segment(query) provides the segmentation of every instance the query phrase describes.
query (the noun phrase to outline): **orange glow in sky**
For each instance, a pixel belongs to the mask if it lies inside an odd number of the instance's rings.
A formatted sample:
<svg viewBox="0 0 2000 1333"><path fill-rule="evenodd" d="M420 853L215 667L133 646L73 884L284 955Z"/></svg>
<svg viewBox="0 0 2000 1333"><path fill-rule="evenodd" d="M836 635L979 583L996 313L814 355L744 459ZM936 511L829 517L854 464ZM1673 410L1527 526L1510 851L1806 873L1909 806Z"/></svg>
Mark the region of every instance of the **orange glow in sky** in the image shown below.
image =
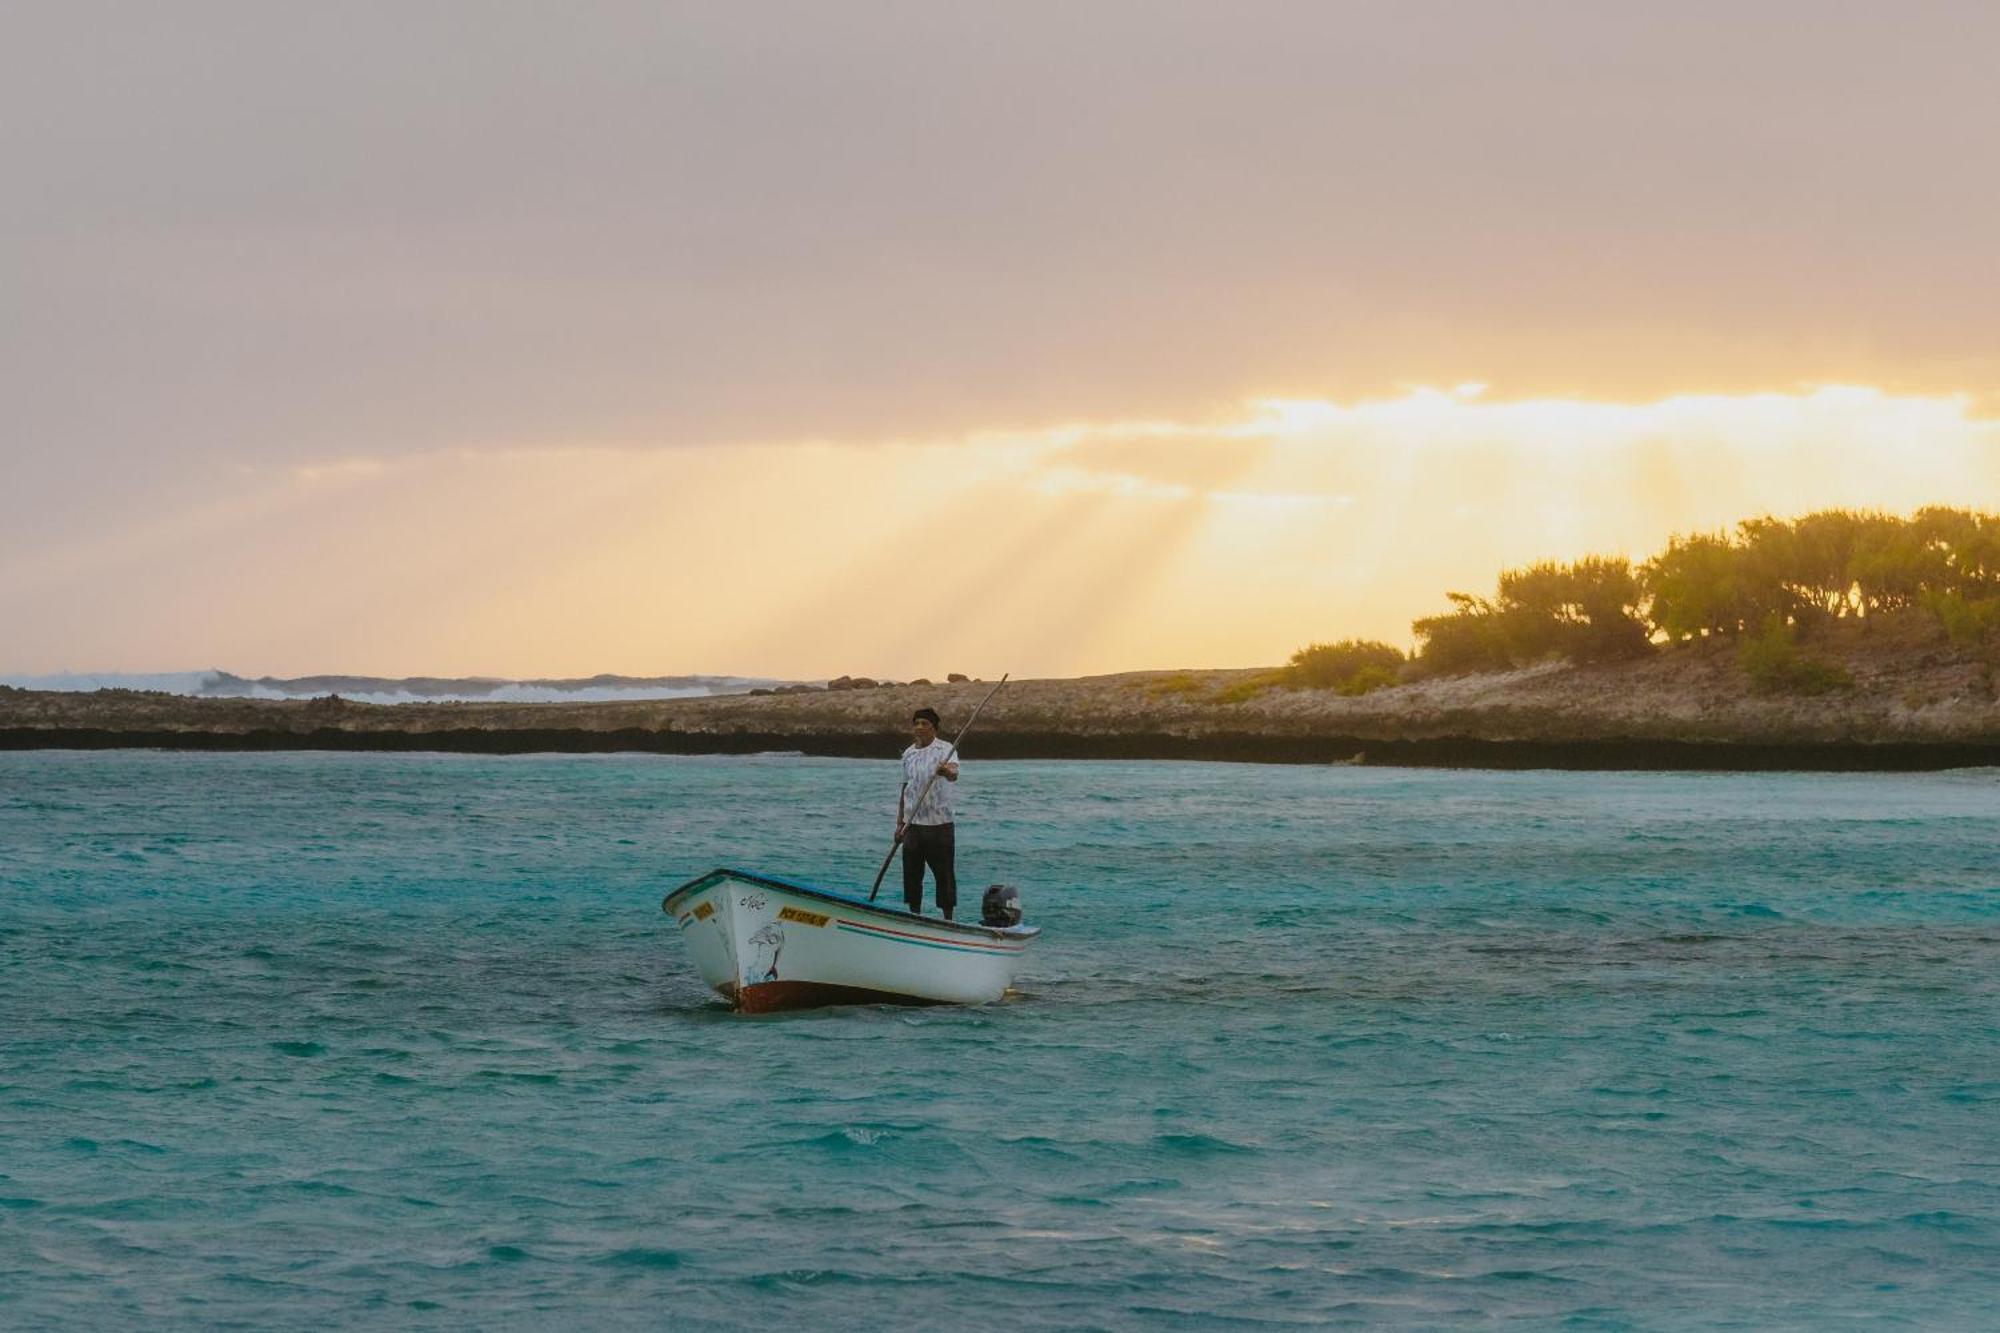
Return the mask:
<svg viewBox="0 0 2000 1333"><path fill-rule="evenodd" d="M1724 527L1745 516L1843 505L1906 511L1931 502L2000 508L2000 426L1972 417L1963 398L1896 396L1853 386L1742 396L1681 396L1641 404L1496 399L1478 385L1366 401L1258 400L1217 421L1073 424L922 441L649 449L603 446L460 449L389 462L364 456L236 476L231 492L98 538L71 541L0 572L0 614L16 626L63 616L30 640L63 647L17 667L246 665L259 671L559 675L704 671L788 676L1088 673L1152 667L1268 665L1308 640L1360 635L1406 644L1410 619L1442 609L1446 589L1486 591L1502 566L1599 552L1644 557L1673 532Z"/></svg>
<svg viewBox="0 0 2000 1333"><path fill-rule="evenodd" d="M1994 264L2000 5L1331 3L750 5L286 6L191 0L176 6L14 6L0 50L0 404L0 674L226 669L248 674L1045 674L1279 662L1304 641L1361 634L1406 644L1410 621L1532 559L1652 552L1672 533L1824 507L2000 506L2000 264Z"/></svg>

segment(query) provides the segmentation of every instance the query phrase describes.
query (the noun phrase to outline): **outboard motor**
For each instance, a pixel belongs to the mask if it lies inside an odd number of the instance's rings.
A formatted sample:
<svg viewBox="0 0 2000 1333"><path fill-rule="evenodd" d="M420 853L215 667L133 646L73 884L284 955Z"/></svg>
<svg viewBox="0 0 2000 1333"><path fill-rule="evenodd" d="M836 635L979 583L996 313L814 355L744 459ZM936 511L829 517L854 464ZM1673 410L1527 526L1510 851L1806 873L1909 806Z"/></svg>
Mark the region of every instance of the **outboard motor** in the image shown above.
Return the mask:
<svg viewBox="0 0 2000 1333"><path fill-rule="evenodd" d="M1015 887L1007 884L995 884L988 887L983 894L981 906L981 924L991 927L1008 927L1021 925L1023 917L1020 895Z"/></svg>

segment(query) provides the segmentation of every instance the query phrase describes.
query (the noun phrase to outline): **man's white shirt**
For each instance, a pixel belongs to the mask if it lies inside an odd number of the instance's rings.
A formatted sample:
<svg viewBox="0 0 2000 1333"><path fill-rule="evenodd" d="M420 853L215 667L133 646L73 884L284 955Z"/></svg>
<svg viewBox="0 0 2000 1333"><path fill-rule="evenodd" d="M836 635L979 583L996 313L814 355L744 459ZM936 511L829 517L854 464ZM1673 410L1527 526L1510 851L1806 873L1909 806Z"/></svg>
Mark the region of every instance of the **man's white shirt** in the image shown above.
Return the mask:
<svg viewBox="0 0 2000 1333"><path fill-rule="evenodd" d="M953 793L956 784L941 775L931 784L920 805L913 810L909 808L932 775L951 754L951 745L940 737L925 747L909 746L901 756L904 789L900 797L906 824L938 825L953 822Z"/></svg>

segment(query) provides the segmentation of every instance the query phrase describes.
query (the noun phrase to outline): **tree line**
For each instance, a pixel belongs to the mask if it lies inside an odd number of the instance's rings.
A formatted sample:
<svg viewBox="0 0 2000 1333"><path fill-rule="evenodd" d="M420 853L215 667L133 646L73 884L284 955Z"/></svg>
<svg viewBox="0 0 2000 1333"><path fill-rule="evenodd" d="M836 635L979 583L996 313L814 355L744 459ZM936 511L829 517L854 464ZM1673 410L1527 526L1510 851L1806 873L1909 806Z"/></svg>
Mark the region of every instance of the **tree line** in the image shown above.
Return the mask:
<svg viewBox="0 0 2000 1333"><path fill-rule="evenodd" d="M1844 672L1806 656L1800 646L1834 623L1913 614L1928 616L1954 644L1983 647L2000 640L2000 514L1931 506L1908 516L1834 509L1785 520L1766 516L1740 522L1733 533L1675 535L1664 550L1642 562L1595 556L1569 563L1543 562L1501 573L1492 597L1447 592L1452 611L1412 622L1417 651L1408 657L1391 645L1361 640L1309 645L1295 653L1284 673L1287 683L1357 693L1408 678L1505 669L1552 659L1587 663L1637 659L1674 643L1718 639L1736 644L1740 661L1760 687L1809 691L1840 686Z"/></svg>

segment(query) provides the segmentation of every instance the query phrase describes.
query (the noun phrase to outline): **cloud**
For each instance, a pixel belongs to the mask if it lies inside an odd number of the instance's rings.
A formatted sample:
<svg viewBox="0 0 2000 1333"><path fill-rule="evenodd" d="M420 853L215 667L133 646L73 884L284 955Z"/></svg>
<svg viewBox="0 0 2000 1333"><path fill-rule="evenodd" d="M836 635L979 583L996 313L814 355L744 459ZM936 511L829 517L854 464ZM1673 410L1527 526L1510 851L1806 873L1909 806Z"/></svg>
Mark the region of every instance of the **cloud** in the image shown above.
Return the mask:
<svg viewBox="0 0 2000 1333"><path fill-rule="evenodd" d="M1143 430L1107 426L1045 451L1039 461L1054 475L1218 497L1346 501L1399 475L1423 474L1435 493L1478 492L1487 485L1570 487L1576 480L1636 468L1701 474L1718 470L1763 478L1754 503L1787 508L1784 486L1803 496L1840 494L1840 503L1893 503L1897 495L1951 484L1951 478L1991 466L2000 443L2000 424L1975 417L1969 395L1898 395L1867 386L1815 386L1788 393L1677 395L1637 404L1540 398L1490 399L1481 385L1448 390L1422 387L1391 397L1346 402L1330 399L1266 399L1249 402L1235 418L1201 425L1155 424ZM1745 499L1736 485L1718 480L1714 493L1738 505Z"/></svg>
<svg viewBox="0 0 2000 1333"><path fill-rule="evenodd" d="M378 478L391 470L392 464L376 458L357 457L316 464L303 465L293 469L293 475L301 484L310 486Z"/></svg>
<svg viewBox="0 0 2000 1333"><path fill-rule="evenodd" d="M1503 6L1253 4L1240 9L1144 3L816 7L672 6L613 0L577 11L357 4L339 10L197 2L108 24L91 6L15 6L0 54L0 132L9 171L10 227L0 259L0 387L13 437L73 465L42 464L50 490L153 460L300 463L358 448L384 458L485 440L625 439L669 443L952 436L980 422L1196 418L1216 402L1329 393L1351 404L1406 383L1484 380L1552 396L1642 400L1694 388L1743 393L1812 378L1987 391L2000 344L2000 269L1989 261L2000 174L1964 169L1988 155L2000 11L1991 6L1843 7L1793 0L1707 12L1534 0Z"/></svg>
<svg viewBox="0 0 2000 1333"><path fill-rule="evenodd" d="M1045 456L1042 465L1053 470L1173 488L1188 492L1209 492L1231 484L1257 467L1269 453L1269 440L1238 436L1225 431L1186 430L1145 436L1111 434L1070 444Z"/></svg>
<svg viewBox="0 0 2000 1333"><path fill-rule="evenodd" d="M1404 637L1410 619L1438 608L1445 588L1486 586L1500 569L1539 559L1651 552L1671 533L1834 505L1906 511L1930 502L2000 508L2000 425L1973 417L1967 400L1849 386L1613 403L1418 388L1382 398L1264 398L1194 420L1074 421L895 441L655 448L629 442L444 448L417 455L333 454L293 469L218 470L199 493L160 493L141 515L75 526L48 538L1 534L0 620L9 626L7 670L152 670L204 663L250 673L573 675L699 671L781 676L1072 673L1174 664L1252 665L1277 661L1306 638Z"/></svg>

